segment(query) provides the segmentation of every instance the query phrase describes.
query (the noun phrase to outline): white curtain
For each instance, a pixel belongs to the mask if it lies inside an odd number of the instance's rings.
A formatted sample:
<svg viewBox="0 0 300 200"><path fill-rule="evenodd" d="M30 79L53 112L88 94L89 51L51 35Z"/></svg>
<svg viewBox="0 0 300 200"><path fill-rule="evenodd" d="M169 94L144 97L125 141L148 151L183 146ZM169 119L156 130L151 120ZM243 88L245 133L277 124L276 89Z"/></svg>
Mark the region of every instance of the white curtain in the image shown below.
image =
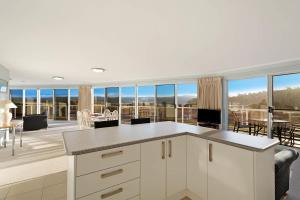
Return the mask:
<svg viewBox="0 0 300 200"><path fill-rule="evenodd" d="M79 95L78 110L81 111L85 109L90 110L91 110L91 88L93 87L89 86L79 86Z"/></svg>
<svg viewBox="0 0 300 200"><path fill-rule="evenodd" d="M198 108L203 109L209 109L218 110L222 109L222 77L206 77L204 78L200 78L198 81Z"/></svg>

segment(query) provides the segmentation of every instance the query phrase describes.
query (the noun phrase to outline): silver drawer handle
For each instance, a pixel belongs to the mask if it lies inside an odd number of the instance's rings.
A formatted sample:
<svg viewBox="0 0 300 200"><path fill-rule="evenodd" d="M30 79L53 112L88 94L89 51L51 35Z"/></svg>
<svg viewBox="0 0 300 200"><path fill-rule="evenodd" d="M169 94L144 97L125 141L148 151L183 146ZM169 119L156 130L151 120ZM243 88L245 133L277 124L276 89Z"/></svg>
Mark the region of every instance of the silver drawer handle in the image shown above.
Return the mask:
<svg viewBox="0 0 300 200"><path fill-rule="evenodd" d="M209 162L212 162L213 161L212 148L213 148L212 144L209 144Z"/></svg>
<svg viewBox="0 0 300 200"><path fill-rule="evenodd" d="M123 169L119 169L117 170L103 174L101 174L101 177L102 179L117 175L123 173Z"/></svg>
<svg viewBox="0 0 300 200"><path fill-rule="evenodd" d="M121 150L119 151L112 152L110 153L102 154L101 156L103 159L112 157L117 156L123 154L123 151Z"/></svg>
<svg viewBox="0 0 300 200"><path fill-rule="evenodd" d="M101 199L105 199L112 196L120 193L123 192L123 188L119 188L119 189L106 193L101 195Z"/></svg>

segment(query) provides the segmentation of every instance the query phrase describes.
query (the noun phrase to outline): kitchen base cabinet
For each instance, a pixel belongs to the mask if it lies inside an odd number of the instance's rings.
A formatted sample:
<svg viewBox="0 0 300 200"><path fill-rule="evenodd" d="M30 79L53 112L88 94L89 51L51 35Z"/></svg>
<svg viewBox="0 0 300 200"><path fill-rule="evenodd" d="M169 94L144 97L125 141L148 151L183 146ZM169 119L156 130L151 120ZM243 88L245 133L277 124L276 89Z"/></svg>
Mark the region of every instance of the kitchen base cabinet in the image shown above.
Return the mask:
<svg viewBox="0 0 300 200"><path fill-rule="evenodd" d="M208 200L232 199L241 200L254 200L254 167L253 152L248 150L242 149L219 143L208 141L209 148L208 171Z"/></svg>
<svg viewBox="0 0 300 200"><path fill-rule="evenodd" d="M186 177L187 167L186 162L187 164L186 157L187 150L186 140L186 136L179 136L181 137L176 137L168 139L167 142L168 146L167 153L167 172L166 176L167 182L166 181L167 193L167 199L168 199L182 192L186 189Z"/></svg>
<svg viewBox="0 0 300 200"><path fill-rule="evenodd" d="M165 140L159 140L150 142L142 143L141 146L141 200L156 200L175 199L178 197L179 200L182 196L180 194L184 192L186 188L186 136L180 136L178 137L169 138Z"/></svg>
<svg viewBox="0 0 300 200"><path fill-rule="evenodd" d="M166 196L166 147L166 140L157 140L155 141L147 142L141 144L141 200L164 200Z"/></svg>
<svg viewBox="0 0 300 200"><path fill-rule="evenodd" d="M208 149L209 153L208 164L208 179L207 183L208 191L208 200L232 199L247 200L275 200L274 159L274 147L261 152L257 152L215 142L208 141Z"/></svg>
<svg viewBox="0 0 300 200"><path fill-rule="evenodd" d="M207 200L207 167L208 157L207 140L190 136L188 136L187 139L187 189L189 193L188 195L194 200Z"/></svg>

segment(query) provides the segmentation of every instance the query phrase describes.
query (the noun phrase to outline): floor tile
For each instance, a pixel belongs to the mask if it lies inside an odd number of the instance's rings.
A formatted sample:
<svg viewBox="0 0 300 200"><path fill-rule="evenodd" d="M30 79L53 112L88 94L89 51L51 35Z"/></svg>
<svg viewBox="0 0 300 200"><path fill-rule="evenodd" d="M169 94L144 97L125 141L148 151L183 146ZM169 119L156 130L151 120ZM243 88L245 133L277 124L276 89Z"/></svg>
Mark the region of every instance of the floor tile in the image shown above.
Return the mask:
<svg viewBox="0 0 300 200"><path fill-rule="evenodd" d="M61 172L53 174L47 175L44 180L44 187L48 187L54 185L60 184L61 183L65 183L67 180L67 173L68 172L65 171Z"/></svg>
<svg viewBox="0 0 300 200"><path fill-rule="evenodd" d="M10 196L14 196L19 194L28 192L36 190L41 190L43 186L43 178L35 178L37 179L33 179L12 185L8 193L8 197Z"/></svg>
<svg viewBox="0 0 300 200"><path fill-rule="evenodd" d="M67 185L66 183L62 183L60 184L48 187L43 189L43 200L55 200L66 197L67 195Z"/></svg>
<svg viewBox="0 0 300 200"><path fill-rule="evenodd" d="M1 187L0 188L0 200L6 199L4 198L6 197L9 190L10 186L3 186Z"/></svg>
<svg viewBox="0 0 300 200"><path fill-rule="evenodd" d="M35 190L30 192L25 193L17 194L19 195L10 196L5 200L41 200L42 198L42 190Z"/></svg>

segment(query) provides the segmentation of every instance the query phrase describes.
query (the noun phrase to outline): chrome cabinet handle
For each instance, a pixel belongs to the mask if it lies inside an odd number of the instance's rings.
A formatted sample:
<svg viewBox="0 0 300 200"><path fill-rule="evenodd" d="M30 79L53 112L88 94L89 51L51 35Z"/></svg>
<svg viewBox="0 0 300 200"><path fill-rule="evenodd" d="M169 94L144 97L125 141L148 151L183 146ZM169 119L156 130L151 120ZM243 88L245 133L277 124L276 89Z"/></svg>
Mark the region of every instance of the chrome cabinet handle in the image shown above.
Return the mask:
<svg viewBox="0 0 300 200"><path fill-rule="evenodd" d="M165 141L163 141L162 144L162 159L165 159Z"/></svg>
<svg viewBox="0 0 300 200"><path fill-rule="evenodd" d="M121 155L122 153L123 155L123 151L121 149L120 151L110 152L111 153L102 154L101 156L103 159L112 157Z"/></svg>
<svg viewBox="0 0 300 200"><path fill-rule="evenodd" d="M170 159L172 156L172 141L170 140L168 141L169 149L169 155L168 155Z"/></svg>
<svg viewBox="0 0 300 200"><path fill-rule="evenodd" d="M101 195L101 199L105 199L117 194L121 193L122 191L123 193L123 188L119 188L119 189L106 193Z"/></svg>
<svg viewBox="0 0 300 200"><path fill-rule="evenodd" d="M212 151L213 145L211 144L209 144L209 162L212 162L213 160Z"/></svg>
<svg viewBox="0 0 300 200"><path fill-rule="evenodd" d="M119 169L117 170L103 174L101 174L101 178L103 179L113 176L123 173L123 169Z"/></svg>

